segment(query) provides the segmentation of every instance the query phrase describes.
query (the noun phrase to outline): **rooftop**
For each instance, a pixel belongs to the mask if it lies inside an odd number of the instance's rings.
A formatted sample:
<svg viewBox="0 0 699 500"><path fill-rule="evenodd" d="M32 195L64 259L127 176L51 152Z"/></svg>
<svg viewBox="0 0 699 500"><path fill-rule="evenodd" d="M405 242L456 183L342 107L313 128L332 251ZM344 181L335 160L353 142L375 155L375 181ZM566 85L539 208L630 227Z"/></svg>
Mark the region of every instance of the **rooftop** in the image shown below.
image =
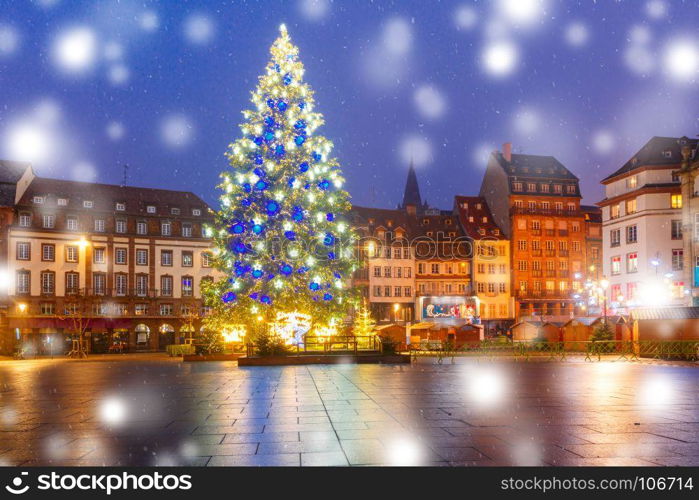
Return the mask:
<svg viewBox="0 0 699 500"><path fill-rule="evenodd" d="M665 166L674 168L682 161L681 148L686 145L696 149L698 140L685 137L678 138L674 137L664 137L654 136L634 155L619 169L601 181L604 184L619 176L630 173L635 170L650 166L655 167L661 167Z"/></svg>

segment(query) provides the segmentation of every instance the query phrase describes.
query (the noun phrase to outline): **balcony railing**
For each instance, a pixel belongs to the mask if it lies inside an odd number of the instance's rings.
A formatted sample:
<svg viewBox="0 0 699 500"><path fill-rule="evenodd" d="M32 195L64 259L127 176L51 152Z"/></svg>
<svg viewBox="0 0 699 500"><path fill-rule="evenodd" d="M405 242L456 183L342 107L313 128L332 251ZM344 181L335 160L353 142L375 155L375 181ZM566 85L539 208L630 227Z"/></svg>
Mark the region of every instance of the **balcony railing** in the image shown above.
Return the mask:
<svg viewBox="0 0 699 500"><path fill-rule="evenodd" d="M548 257L554 257L556 256L556 252L557 251L548 249L546 250L545 251L545 256Z"/></svg>

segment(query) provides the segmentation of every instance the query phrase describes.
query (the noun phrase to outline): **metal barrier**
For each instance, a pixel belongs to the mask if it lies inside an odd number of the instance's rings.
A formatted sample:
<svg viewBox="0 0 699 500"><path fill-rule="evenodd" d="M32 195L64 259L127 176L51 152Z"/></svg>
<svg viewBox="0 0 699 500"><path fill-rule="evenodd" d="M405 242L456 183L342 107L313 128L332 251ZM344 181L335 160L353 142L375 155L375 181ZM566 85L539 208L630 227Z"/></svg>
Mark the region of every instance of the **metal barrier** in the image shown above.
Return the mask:
<svg viewBox="0 0 699 500"><path fill-rule="evenodd" d="M634 361L644 358L668 360L676 360L695 361L699 360L699 340L665 341L644 340L640 341L607 341L521 342L484 340L479 342L469 342L454 346L451 342L431 341L405 347L413 360L420 356L438 357L437 361L441 364L446 357L454 361L454 357L461 356L483 357L491 359L499 357L511 357L518 360L540 359L562 361L571 356L584 356L585 361L599 361L611 358L618 360Z"/></svg>

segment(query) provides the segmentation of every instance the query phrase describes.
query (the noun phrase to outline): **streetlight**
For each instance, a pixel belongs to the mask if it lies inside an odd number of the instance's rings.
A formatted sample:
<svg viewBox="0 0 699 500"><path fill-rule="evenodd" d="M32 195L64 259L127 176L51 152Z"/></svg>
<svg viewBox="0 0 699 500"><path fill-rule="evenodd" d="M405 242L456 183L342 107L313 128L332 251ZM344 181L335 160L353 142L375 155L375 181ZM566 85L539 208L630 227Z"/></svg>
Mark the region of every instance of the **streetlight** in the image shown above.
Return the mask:
<svg viewBox="0 0 699 500"><path fill-rule="evenodd" d="M605 327L607 326L607 300L606 291L609 285L609 281L603 276L601 281L600 282L601 287L603 291L603 301L604 299L603 307L603 311Z"/></svg>

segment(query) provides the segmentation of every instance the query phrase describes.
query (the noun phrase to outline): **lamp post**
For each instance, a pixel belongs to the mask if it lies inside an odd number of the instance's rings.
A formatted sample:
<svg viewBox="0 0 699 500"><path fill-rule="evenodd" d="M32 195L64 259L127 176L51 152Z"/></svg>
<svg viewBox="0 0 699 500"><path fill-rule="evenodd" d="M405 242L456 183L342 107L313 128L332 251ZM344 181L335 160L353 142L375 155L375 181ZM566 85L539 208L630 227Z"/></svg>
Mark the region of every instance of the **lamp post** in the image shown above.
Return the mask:
<svg viewBox="0 0 699 500"><path fill-rule="evenodd" d="M605 328L607 325L607 300L606 291L609 285L609 281L603 276L601 282L600 280L600 285L602 289L603 293L603 312Z"/></svg>

